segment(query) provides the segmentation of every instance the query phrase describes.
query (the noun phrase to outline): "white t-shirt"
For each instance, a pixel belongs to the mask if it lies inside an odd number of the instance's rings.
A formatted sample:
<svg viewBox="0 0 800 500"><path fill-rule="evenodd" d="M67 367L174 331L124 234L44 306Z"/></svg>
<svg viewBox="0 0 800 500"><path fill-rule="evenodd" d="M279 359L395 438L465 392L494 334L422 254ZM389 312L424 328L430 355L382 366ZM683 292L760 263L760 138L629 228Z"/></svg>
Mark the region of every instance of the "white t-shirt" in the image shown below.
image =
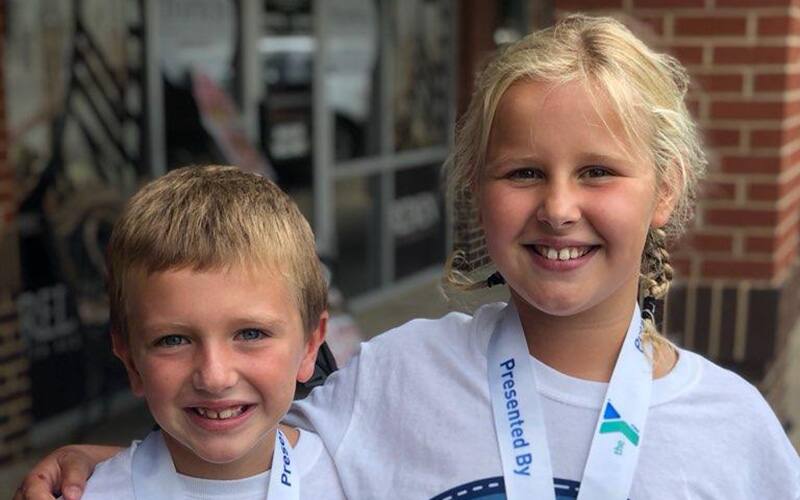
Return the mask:
<svg viewBox="0 0 800 500"><path fill-rule="evenodd" d="M464 500L505 498L501 466L488 389L486 351L502 303L481 307L473 317L455 312L437 320L415 320L363 344L359 356L313 391L307 399L296 403L286 420L289 424L316 430L334 459L346 496L353 499L422 498ZM767 403L752 385L694 353L680 350L678 363L667 376L654 381L652 399L630 500L707 499L800 499L800 460ZM546 423L557 498L563 500L576 496L607 384L572 378L535 361L534 365Z"/></svg>
<svg viewBox="0 0 800 500"><path fill-rule="evenodd" d="M318 436L313 433L301 430L299 439L293 450L293 457L300 471L300 499L345 499L336 471L330 457ZM132 461L134 452L141 441L134 441L132 445L108 460L98 464L88 482L82 500L135 500L132 476ZM254 476L237 480L214 480L195 478L177 474L185 494L184 499L197 500L263 500L267 498L270 470ZM159 439L159 453L170 454L162 439Z"/></svg>

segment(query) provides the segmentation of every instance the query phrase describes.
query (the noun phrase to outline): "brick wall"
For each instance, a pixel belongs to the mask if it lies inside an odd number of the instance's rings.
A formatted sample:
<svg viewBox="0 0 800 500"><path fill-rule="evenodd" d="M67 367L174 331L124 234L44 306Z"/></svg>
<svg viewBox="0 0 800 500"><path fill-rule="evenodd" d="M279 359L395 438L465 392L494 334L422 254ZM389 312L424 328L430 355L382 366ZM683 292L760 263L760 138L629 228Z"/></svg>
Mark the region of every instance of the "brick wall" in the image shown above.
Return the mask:
<svg viewBox="0 0 800 500"><path fill-rule="evenodd" d="M8 160L3 81L3 37L0 35L0 465L20 455L27 447L27 434L30 423L30 404L28 371L28 364L17 325L17 318L13 298L19 287L19 271L18 244L15 222L14 175ZM3 24L3 15L4 9L0 9L0 33L4 33Z"/></svg>
<svg viewBox="0 0 800 500"><path fill-rule="evenodd" d="M689 104L706 134L711 171L697 214L695 227L674 255L680 274L670 295L667 313L667 330L684 345L709 356L755 380L763 380L770 367L781 365L780 355L789 332L800 316L800 155L800 0L555 0L559 13L576 10L624 16L655 45L674 54L688 67L694 81Z"/></svg>

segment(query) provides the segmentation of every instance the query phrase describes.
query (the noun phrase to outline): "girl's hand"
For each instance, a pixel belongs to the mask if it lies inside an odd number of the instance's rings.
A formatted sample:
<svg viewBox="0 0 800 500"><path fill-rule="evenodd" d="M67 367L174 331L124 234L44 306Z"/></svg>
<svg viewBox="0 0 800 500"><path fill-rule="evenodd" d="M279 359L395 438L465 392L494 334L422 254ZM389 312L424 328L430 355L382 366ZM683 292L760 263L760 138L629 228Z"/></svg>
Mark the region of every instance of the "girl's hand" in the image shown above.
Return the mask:
<svg viewBox="0 0 800 500"><path fill-rule="evenodd" d="M109 458L121 450L117 447L86 445L68 445L53 451L37 464L27 475L15 494L12 500L51 500L57 497L59 493L67 500L77 500L81 497L86 483L96 464Z"/></svg>

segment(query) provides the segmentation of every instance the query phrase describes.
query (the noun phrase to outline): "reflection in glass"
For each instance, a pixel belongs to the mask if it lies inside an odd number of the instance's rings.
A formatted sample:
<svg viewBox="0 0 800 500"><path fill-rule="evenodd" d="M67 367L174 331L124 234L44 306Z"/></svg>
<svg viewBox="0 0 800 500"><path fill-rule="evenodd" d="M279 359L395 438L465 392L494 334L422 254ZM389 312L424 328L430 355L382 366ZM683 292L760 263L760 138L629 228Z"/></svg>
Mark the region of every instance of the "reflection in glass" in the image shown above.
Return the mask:
<svg viewBox="0 0 800 500"><path fill-rule="evenodd" d="M376 111L379 92L378 87L379 20L377 0L338 0L319 3L319 14L325 25L324 33L325 39L321 40L320 47L324 54L326 76L324 82L326 95L333 118L335 159L339 161L378 154L380 143L378 115Z"/></svg>
<svg viewBox="0 0 800 500"><path fill-rule="evenodd" d="M450 57L453 40L451 21L453 13L452 4L449 0L410 0L394 3L394 79L394 144L398 151L446 144L448 130L451 82L449 70Z"/></svg>
<svg viewBox="0 0 800 500"><path fill-rule="evenodd" d="M336 183L335 202L337 237L337 249L338 261L334 265L334 277L345 296L353 296L378 286L380 282L380 212L379 208L380 192L380 176L370 176L342 180Z"/></svg>

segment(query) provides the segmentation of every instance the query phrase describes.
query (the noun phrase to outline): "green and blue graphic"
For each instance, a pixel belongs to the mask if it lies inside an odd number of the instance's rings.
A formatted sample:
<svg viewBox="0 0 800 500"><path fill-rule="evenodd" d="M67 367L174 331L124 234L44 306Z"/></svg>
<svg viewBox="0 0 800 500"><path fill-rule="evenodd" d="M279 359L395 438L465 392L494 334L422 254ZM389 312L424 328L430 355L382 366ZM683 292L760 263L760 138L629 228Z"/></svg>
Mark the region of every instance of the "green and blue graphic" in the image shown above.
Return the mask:
<svg viewBox="0 0 800 500"><path fill-rule="evenodd" d="M639 431L633 426L624 421L619 413L610 402L607 402L604 412L603 421L600 427L600 434L616 433L620 433L626 438L636 447L639 442Z"/></svg>

